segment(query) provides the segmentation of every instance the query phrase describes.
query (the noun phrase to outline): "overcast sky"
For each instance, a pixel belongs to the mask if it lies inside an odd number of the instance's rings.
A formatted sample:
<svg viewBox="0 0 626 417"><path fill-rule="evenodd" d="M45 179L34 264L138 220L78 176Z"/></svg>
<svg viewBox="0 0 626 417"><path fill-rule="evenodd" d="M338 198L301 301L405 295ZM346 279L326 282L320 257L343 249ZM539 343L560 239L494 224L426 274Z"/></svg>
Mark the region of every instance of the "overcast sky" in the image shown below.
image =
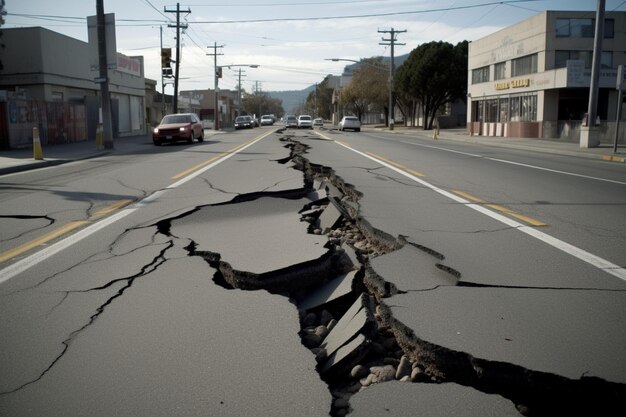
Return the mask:
<svg viewBox="0 0 626 417"><path fill-rule="evenodd" d="M475 40L545 10L596 10L597 0L537 0L531 1L449 0L190 0L179 4L181 9L192 12L181 14L181 21L189 25L183 37L180 90L213 88L213 48L207 48L216 44L225 46L218 50L218 65L241 64L256 64L260 68L245 68L242 86L248 91L300 90L321 81L328 74L340 74L347 62L332 62L325 59L337 57L354 60L375 56L390 56L390 47L378 44L390 35L377 31L393 29L406 32L397 34L397 42L407 44L395 46L395 55L408 54L420 44L432 41L446 41L454 44L463 40ZM176 2L158 0L104 0L105 13L116 14L117 51L129 56L144 55L146 77L157 80L160 91L160 27L163 27L163 47L176 47L175 29L167 26L176 23L176 14L163 11L176 9ZM96 15L96 0L6 0L6 28L40 26L87 42L86 16ZM237 84L237 69L225 70L219 87L234 89ZM606 11L626 11L626 0L606 0ZM171 95L174 89L170 84L165 91Z"/></svg>

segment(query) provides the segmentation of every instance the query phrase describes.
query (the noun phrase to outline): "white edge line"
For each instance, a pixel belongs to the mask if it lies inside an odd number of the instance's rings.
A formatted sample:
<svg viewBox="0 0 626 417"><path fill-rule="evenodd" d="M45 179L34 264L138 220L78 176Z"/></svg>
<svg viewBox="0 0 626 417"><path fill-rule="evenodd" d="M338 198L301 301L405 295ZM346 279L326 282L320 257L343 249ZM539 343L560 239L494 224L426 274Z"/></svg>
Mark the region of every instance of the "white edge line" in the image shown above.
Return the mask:
<svg viewBox="0 0 626 417"><path fill-rule="evenodd" d="M178 187L249 147L273 133L274 130L260 137L234 152L228 154L199 170L194 172L178 181L161 190L155 192L149 196L136 203L77 232L8 266L0 271L0 284L1 284L52 256L97 232L102 229L118 221L131 214L148 203L156 199L166 193L167 191Z"/></svg>
<svg viewBox="0 0 626 417"><path fill-rule="evenodd" d="M335 143L360 155L376 162L440 194L464 205L518 230L551 246L577 258L610 274L625 281L626 281L626 268L621 267L593 254L547 234L538 230L508 218L490 210L481 205L473 203L461 197L437 187L415 176L376 158L348 146L335 141Z"/></svg>
<svg viewBox="0 0 626 417"><path fill-rule="evenodd" d="M566 171L558 170L512 161L491 157L487 157L482 155L459 151L441 147L410 142L402 141L402 143L417 146L440 150L443 151L460 154L508 164L520 166L528 168L561 174L571 176L617 184L622 185L626 185L626 182L597 177L589 176Z"/></svg>
<svg viewBox="0 0 626 417"><path fill-rule="evenodd" d="M498 162L515 165L540 170L572 176L588 179L596 180L601 181L623 185L626 185L626 182L590 176L564 171L558 170L527 164L511 161L495 158L487 157L483 157L486 159Z"/></svg>

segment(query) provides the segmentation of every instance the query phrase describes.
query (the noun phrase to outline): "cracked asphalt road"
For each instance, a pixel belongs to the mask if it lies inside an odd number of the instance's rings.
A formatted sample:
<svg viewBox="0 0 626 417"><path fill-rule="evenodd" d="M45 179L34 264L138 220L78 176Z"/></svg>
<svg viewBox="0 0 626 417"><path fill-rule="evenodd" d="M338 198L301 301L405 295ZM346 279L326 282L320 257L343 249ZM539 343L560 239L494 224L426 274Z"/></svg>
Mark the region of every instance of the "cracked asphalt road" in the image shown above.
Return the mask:
<svg viewBox="0 0 626 417"><path fill-rule="evenodd" d="M223 135L222 140L192 147L182 146L143 155L133 167L114 161L93 162L93 176L55 175L53 184L29 173L10 187L43 189L50 204L36 213L23 212L43 195L24 194L4 199L0 223L8 226L1 242L3 250L56 223L84 220L111 201L129 198L137 202L122 217L49 258L40 261L0 285L2 350L0 361L0 411L2 415L36 416L99 415L329 415L376 415L390 409L397 415L411 415L420 396L424 415L450 415L436 406L451 396L463 399L449 406L464 410L465 415L574 414L614 405L615 397L626 393L626 335L626 282L593 266L454 201L372 159L308 131L285 130L252 142L246 132ZM361 229L366 244L353 242L362 263L352 266L398 289L394 293L374 294L379 330L393 333L401 350L435 382L449 382L434 390L432 384L386 382L357 392L338 393L332 389L351 379L349 375L333 376L339 380L323 380L316 370L316 357L300 340L304 321L295 301L304 291L346 271L341 249L301 219L301 212L316 204L318 216L327 195L324 181L341 191L338 200L359 214L348 220ZM324 133L325 137L398 161L421 172L441 188L463 188L451 169L458 161L416 153L410 158L402 144L356 134ZM613 263L624 266L625 240L623 198L616 194L601 203L617 208L605 216L617 221L617 231L602 223L585 229L605 230L614 243L605 253ZM229 155L223 162L172 188L169 179L208 155ZM593 246L595 235L586 243L577 241L582 234L574 221L573 231L558 224L549 231L576 244ZM581 218L582 201L577 212L559 213L551 204L547 213L556 218ZM522 200L545 200L524 188L513 208L520 209ZM137 174L156 167L161 171L142 183ZM551 189L566 183L565 179L542 178ZM261 283L257 288L229 289L244 282ZM238 153L228 152L234 143L250 143ZM471 166L465 157L461 163L468 172L485 169ZM547 390L533 388L532 380L550 385ZM345 325L352 335L362 331L353 324ZM368 334L358 348L369 347ZM499 195L491 188L484 198ZM529 214L542 215L541 205ZM463 182L481 183L480 176ZM508 199L517 190L506 189ZM567 193L552 198L567 200Z"/></svg>

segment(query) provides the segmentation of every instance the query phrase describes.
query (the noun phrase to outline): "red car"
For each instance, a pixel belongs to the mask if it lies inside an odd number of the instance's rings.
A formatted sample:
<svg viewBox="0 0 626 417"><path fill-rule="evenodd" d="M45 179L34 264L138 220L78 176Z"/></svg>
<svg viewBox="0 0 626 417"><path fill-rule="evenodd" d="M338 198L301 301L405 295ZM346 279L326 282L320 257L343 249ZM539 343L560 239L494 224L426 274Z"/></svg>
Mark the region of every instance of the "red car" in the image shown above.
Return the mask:
<svg viewBox="0 0 626 417"><path fill-rule="evenodd" d="M183 141L190 143L195 139L202 143L204 139L204 131L202 123L196 114L192 113L179 113L177 114L170 114L165 116L157 127L152 131L153 143L158 146L164 142Z"/></svg>

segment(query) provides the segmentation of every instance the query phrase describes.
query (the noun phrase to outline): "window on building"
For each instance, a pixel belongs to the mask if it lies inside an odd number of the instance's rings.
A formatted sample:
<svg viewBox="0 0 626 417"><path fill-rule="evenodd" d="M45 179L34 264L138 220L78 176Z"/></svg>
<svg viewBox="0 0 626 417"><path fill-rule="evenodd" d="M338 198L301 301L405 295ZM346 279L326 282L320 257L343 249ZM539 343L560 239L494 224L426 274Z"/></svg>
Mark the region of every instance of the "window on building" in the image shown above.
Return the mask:
<svg viewBox="0 0 626 417"><path fill-rule="evenodd" d="M568 60L580 60L584 61L586 69L591 69L593 60L593 51L577 51L557 50L555 53L555 68L565 68ZM613 53L610 51L602 51L601 58L601 69L609 69L613 68Z"/></svg>
<svg viewBox="0 0 626 417"><path fill-rule="evenodd" d="M501 62L503 63L499 63L495 64L494 69L494 80L500 80L506 78L506 62Z"/></svg>
<svg viewBox="0 0 626 417"><path fill-rule="evenodd" d="M486 82L490 81L489 80L489 66L484 66L486 67L483 67L472 70L472 84L476 84Z"/></svg>
<svg viewBox="0 0 626 417"><path fill-rule="evenodd" d="M601 69L609 69L614 68L613 65L613 55L612 51L602 51L601 57L600 64Z"/></svg>
<svg viewBox="0 0 626 417"><path fill-rule="evenodd" d="M593 38L595 33L595 19L591 18L556 18L556 36L559 37L587 38ZM614 38L614 19L605 19L604 32L604 38Z"/></svg>
<svg viewBox="0 0 626 417"><path fill-rule="evenodd" d="M534 73L536 73L538 69L538 54L533 54L518 58L511 61L512 66L511 71L512 72L511 76L514 77Z"/></svg>
<svg viewBox="0 0 626 417"><path fill-rule="evenodd" d="M498 122L498 99L493 99L491 100L487 100L486 103L486 110L487 112L485 116L485 122L491 123L492 122Z"/></svg>
<svg viewBox="0 0 626 417"><path fill-rule="evenodd" d="M498 122L505 123L509 121L509 99L507 98L503 98L499 100L499 118Z"/></svg>
<svg viewBox="0 0 626 417"><path fill-rule="evenodd" d="M510 121L537 121L537 95L523 95L521 96L514 96L510 97Z"/></svg>

